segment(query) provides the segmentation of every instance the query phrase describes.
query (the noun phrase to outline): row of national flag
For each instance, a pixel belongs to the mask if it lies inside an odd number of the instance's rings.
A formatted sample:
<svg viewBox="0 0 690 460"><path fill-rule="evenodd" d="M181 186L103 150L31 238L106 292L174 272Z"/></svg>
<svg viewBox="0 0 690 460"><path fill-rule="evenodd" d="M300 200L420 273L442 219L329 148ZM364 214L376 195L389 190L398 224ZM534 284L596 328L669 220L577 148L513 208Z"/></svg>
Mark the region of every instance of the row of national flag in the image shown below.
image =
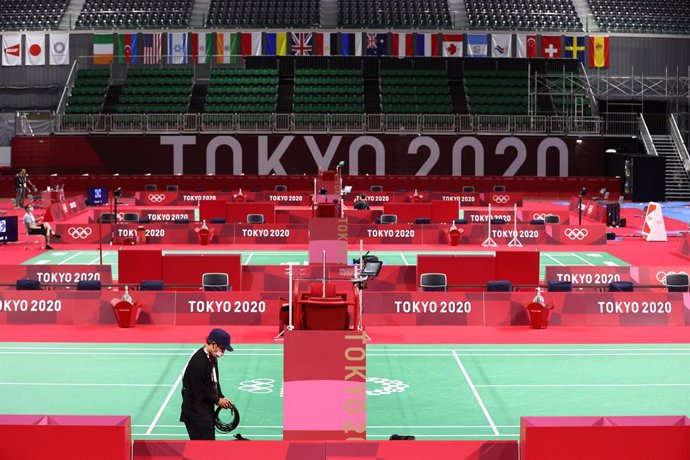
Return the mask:
<svg viewBox="0 0 690 460"><path fill-rule="evenodd" d="M3 34L2 39L2 66L16 66L25 65L29 66L50 65L66 65L70 64L69 44L70 35L67 33L28 33L26 34Z"/></svg>
<svg viewBox="0 0 690 460"><path fill-rule="evenodd" d="M139 64L156 64L164 61L171 64L181 64L191 62L204 63L212 61L219 63L230 63L239 56L329 56L333 55L354 56L419 56L521 58L559 58L576 59L593 67L609 67L609 36L599 36L504 34L403 33L295 32L172 32L168 33L97 34L93 36L94 51L94 63L109 63L116 58L118 63Z"/></svg>

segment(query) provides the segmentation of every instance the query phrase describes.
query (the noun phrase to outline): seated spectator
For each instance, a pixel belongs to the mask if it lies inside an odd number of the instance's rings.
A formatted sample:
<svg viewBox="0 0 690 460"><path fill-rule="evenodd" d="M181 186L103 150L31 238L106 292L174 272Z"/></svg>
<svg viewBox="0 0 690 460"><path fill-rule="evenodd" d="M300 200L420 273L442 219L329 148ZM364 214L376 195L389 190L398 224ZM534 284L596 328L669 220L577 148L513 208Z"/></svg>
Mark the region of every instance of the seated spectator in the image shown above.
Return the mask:
<svg viewBox="0 0 690 460"><path fill-rule="evenodd" d="M28 205L24 207L26 212L23 221L29 235L44 235L46 239L46 249L53 249L50 245L51 236L55 238L60 238L60 235L55 233L52 229L49 223L44 223L38 224L33 214L34 209L32 205Z"/></svg>
<svg viewBox="0 0 690 460"><path fill-rule="evenodd" d="M363 192L360 196L355 198L354 207L354 209L361 210L367 210L369 209L369 205L366 199L366 196Z"/></svg>

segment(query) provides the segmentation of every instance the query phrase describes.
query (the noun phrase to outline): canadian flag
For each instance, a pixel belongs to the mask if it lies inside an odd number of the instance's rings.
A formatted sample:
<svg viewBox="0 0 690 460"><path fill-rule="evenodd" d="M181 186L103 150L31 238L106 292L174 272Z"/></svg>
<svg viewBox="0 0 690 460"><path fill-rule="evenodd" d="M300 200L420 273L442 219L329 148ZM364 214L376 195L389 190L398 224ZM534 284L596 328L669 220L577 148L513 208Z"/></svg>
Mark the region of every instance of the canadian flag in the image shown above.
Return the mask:
<svg viewBox="0 0 690 460"><path fill-rule="evenodd" d="M27 34L25 37L25 45L26 65L45 65L45 34Z"/></svg>
<svg viewBox="0 0 690 460"><path fill-rule="evenodd" d="M449 57L463 57L463 34L443 34L443 55Z"/></svg>
<svg viewBox="0 0 690 460"><path fill-rule="evenodd" d="M2 35L2 66L17 66L22 64L21 47L21 35Z"/></svg>

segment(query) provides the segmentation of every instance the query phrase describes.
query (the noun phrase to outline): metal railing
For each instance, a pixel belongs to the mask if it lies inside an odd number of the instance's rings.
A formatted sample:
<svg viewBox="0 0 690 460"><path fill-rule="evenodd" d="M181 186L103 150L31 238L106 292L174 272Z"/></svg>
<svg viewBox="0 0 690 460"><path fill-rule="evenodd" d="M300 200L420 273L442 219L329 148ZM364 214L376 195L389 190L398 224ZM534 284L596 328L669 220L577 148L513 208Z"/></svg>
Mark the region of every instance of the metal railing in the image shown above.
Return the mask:
<svg viewBox="0 0 690 460"><path fill-rule="evenodd" d="M360 133L364 132L417 134L421 133L457 135L462 134L583 135L599 135L604 133L605 121L598 117L572 117L532 115L406 114L312 114L240 113L218 114L205 113L201 114L72 114L56 115L55 132L60 134L121 133L142 133L213 132L234 133L240 132L261 133L286 133L290 132L311 133Z"/></svg>
<svg viewBox="0 0 690 460"><path fill-rule="evenodd" d="M642 114L640 114L638 118L638 125L641 137L646 150L649 155L658 156L657 152L650 133Z"/></svg>
<svg viewBox="0 0 690 460"><path fill-rule="evenodd" d="M685 172L690 172L690 155L684 142L679 129L676 118L675 114L671 114L671 115L668 119L669 131L673 140L676 150L679 154L684 166Z"/></svg>
<svg viewBox="0 0 690 460"><path fill-rule="evenodd" d="M70 70L69 76L61 94L56 113L60 114L64 114L67 101L71 89L77 76L78 64L78 60L74 60Z"/></svg>

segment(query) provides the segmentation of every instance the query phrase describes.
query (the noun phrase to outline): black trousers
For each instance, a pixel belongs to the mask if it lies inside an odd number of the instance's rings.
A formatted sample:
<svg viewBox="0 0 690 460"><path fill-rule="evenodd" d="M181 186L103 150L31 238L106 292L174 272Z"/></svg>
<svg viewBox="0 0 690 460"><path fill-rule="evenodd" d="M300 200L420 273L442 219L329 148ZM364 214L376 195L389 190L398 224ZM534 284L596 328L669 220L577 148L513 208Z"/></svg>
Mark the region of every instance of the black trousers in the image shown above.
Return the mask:
<svg viewBox="0 0 690 460"><path fill-rule="evenodd" d="M193 422L185 422L185 424L190 440L215 440L215 433L213 421L203 421L199 422L195 421Z"/></svg>

